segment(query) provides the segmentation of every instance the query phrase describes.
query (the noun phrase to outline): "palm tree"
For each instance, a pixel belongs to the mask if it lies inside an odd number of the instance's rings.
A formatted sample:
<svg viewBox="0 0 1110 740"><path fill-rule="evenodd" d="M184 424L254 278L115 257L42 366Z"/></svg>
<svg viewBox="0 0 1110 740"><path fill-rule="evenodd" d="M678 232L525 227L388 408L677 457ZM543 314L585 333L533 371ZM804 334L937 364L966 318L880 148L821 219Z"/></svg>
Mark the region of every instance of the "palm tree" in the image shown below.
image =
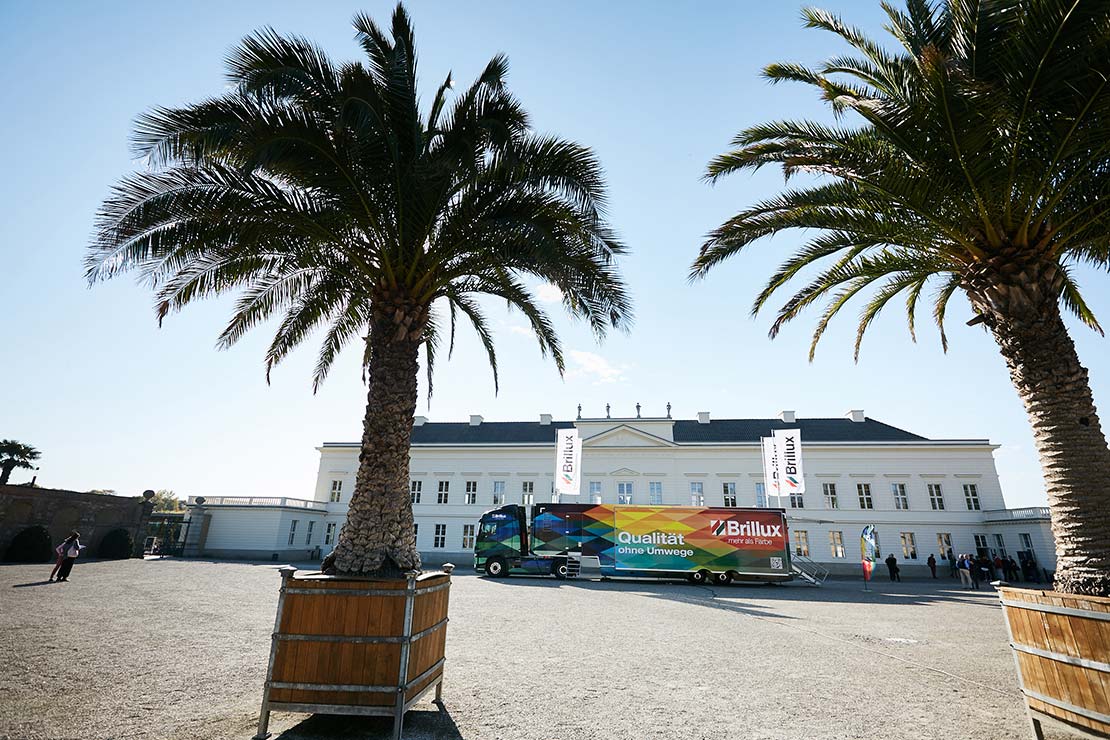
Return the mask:
<svg viewBox="0 0 1110 740"><path fill-rule="evenodd" d="M1102 333L1073 276L1077 264L1106 268L1110 262L1110 6L1105 0L908 0L905 11L884 4L894 48L885 47L835 16L814 8L803 11L806 26L834 33L855 50L813 68L791 63L769 65L763 72L772 82L795 81L814 86L838 118L834 125L802 120L766 122L738 133L731 150L709 163L709 180L767 164L781 164L785 174L808 173L816 178L740 212L710 234L691 270L697 277L762 237L793 229L818 230L789 256L755 300L755 314L788 282L795 286L771 325L771 336L813 304L822 305L809 355L830 322L857 293L867 296L859 317L855 353L869 324L894 297L902 296L913 337L915 309L925 293L945 349L944 320L947 304L956 293L967 296L975 317L995 338L1031 421L1051 507L1058 556L1057 589L1068 592L1106 595L1110 590L1110 457L1087 378L1061 315L1064 309Z"/></svg>
<svg viewBox="0 0 1110 740"><path fill-rule="evenodd" d="M24 444L14 440L0 440L0 485L7 484L11 474L15 468L34 469L33 462L41 457L41 453L33 446Z"/></svg>
<svg viewBox="0 0 1110 740"><path fill-rule="evenodd" d="M456 95L450 75L437 87L426 112L419 105L415 43L409 16L399 4L393 14L390 38L368 17L359 14L353 23L366 60L337 64L309 41L262 30L245 39L228 57L230 91L191 106L155 109L138 119L133 146L150 168L123 179L101 208L97 234L86 259L90 283L133 270L155 291L158 320L198 299L238 290L234 313L218 340L226 348L264 320L281 317L265 358L267 372L315 330L324 331L313 380L318 387L344 344L360 341L369 385L356 487L334 556L339 572L386 575L419 567L408 488L410 437L417 396L418 352L423 347L428 378L440 347L453 347L456 319L466 317L476 330L497 379L493 340L480 295L495 297L526 316L543 352L563 368L561 345L549 317L534 298L527 277L559 287L568 313L586 320L600 339L609 327L627 328L631 307L614 259L625 250L606 223L603 173L590 149L532 131L526 111L506 87L507 59L494 56L474 83Z"/></svg>

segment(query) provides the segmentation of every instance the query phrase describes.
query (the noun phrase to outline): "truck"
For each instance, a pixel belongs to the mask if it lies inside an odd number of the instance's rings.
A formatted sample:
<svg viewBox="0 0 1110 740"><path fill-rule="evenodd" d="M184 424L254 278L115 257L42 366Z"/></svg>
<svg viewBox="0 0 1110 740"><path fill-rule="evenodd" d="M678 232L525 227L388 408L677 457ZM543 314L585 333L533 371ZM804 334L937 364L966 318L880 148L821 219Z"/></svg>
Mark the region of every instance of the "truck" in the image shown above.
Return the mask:
<svg viewBox="0 0 1110 740"><path fill-rule="evenodd" d="M578 577L585 566L598 569L602 577L686 579L695 584L711 582L721 586L736 580L773 582L793 579L785 509L769 508L705 507L543 503L528 507L511 503L484 513L479 521L474 548L474 568L495 579L513 574L549 575L559 579Z"/></svg>

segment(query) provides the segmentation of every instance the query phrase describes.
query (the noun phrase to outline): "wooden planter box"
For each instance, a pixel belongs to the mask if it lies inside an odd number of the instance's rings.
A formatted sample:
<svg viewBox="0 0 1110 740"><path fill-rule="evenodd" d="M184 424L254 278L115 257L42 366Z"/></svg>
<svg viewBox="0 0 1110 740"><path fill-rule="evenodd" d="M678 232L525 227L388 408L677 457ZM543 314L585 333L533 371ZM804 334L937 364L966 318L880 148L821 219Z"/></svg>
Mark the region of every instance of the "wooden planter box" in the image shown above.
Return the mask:
<svg viewBox="0 0 1110 740"><path fill-rule="evenodd" d="M449 572L428 573L401 580L377 580L302 572L290 568L281 570L282 583L256 740L268 738L267 727L271 711L357 715L393 716L393 738L401 738L403 714L434 686L441 711L442 687L450 581Z"/></svg>
<svg viewBox="0 0 1110 740"><path fill-rule="evenodd" d="M999 591L1021 686L1029 712L1034 738L1043 738L1041 724L1064 725L1066 729L1095 737L1110 737L1110 599L1053 592L1000 587Z"/></svg>

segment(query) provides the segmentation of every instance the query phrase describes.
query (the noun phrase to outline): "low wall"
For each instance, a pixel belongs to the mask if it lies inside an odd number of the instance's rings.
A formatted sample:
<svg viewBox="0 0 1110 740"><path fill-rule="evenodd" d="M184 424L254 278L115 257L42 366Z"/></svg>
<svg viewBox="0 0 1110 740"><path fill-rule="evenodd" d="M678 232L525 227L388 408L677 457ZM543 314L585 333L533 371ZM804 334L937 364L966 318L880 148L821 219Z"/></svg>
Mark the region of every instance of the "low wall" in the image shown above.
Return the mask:
<svg viewBox="0 0 1110 740"><path fill-rule="evenodd" d="M0 559L12 540L20 531L36 525L45 527L49 533L53 544L58 544L74 530L80 531L82 544L89 546L88 554L95 557L104 536L114 529L124 529L130 532L136 548L134 556L141 556L146 525L154 506L140 496L130 497L86 493L64 490L5 484L0 486Z"/></svg>

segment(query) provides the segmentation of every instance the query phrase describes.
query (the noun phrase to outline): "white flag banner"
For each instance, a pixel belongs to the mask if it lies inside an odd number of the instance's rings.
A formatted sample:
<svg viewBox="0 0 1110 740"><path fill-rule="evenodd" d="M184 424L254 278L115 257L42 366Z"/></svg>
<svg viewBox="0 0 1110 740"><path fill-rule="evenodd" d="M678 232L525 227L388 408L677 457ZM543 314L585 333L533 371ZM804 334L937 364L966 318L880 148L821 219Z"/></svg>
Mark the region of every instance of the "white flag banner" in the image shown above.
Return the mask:
<svg viewBox="0 0 1110 740"><path fill-rule="evenodd" d="M555 492L559 495L578 496L580 492L582 445L577 428L559 429L557 435L555 466Z"/></svg>
<svg viewBox="0 0 1110 740"><path fill-rule="evenodd" d="M799 494L806 492L803 472L800 429L780 429L773 432L777 460L778 482L782 495Z"/></svg>
<svg viewBox="0 0 1110 740"><path fill-rule="evenodd" d="M773 437L761 438L764 478L765 496L780 496L778 478L777 463L775 447L775 441Z"/></svg>

